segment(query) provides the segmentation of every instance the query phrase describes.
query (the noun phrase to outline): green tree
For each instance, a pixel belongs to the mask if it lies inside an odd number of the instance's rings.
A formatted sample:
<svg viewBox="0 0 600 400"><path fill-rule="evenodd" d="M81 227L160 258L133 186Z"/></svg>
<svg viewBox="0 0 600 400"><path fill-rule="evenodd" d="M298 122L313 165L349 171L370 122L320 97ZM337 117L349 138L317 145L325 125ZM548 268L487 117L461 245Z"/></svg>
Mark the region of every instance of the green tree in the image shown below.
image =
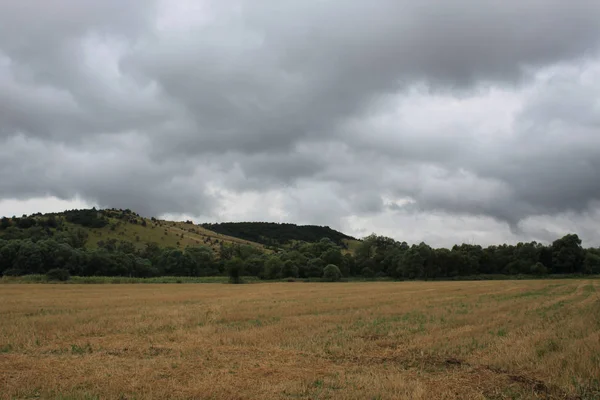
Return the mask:
<svg viewBox="0 0 600 400"><path fill-rule="evenodd" d="M600 274L600 249L588 249L585 254L583 265L583 272L587 274Z"/></svg>
<svg viewBox="0 0 600 400"><path fill-rule="evenodd" d="M528 272L535 275L545 275L547 272L547 268L540 262L538 262L536 263L530 267L530 269Z"/></svg>
<svg viewBox="0 0 600 400"><path fill-rule="evenodd" d="M199 246L197 247L186 247L185 254L190 257L193 262L192 271L193 276L203 276L216 275L218 272L217 266L215 264L214 254L212 248L205 246Z"/></svg>
<svg viewBox="0 0 600 400"><path fill-rule="evenodd" d="M46 276L49 281L68 281L70 278L70 274L68 270L66 269L60 268L57 268L47 271Z"/></svg>
<svg viewBox="0 0 600 400"><path fill-rule="evenodd" d="M133 258L131 265L132 276L144 278L153 277L159 275L158 269L152 265L151 261L146 259L131 255L128 255Z"/></svg>
<svg viewBox="0 0 600 400"><path fill-rule="evenodd" d="M260 276L264 270L265 262L265 255L254 255L245 260L247 274L251 276Z"/></svg>
<svg viewBox="0 0 600 400"><path fill-rule="evenodd" d="M322 277L324 268L326 264L321 258L314 258L309 260L306 266L303 270L303 274L305 278L318 277Z"/></svg>
<svg viewBox="0 0 600 400"><path fill-rule="evenodd" d="M234 257L229 260L225 263L225 267L229 278L229 282L235 284L242 283L242 276L244 272L244 266L245 268L244 261L238 257Z"/></svg>
<svg viewBox="0 0 600 400"><path fill-rule="evenodd" d="M298 267L295 262L296 261L290 260L288 260L284 262L284 263L281 270L281 276L282 278L286 278L293 277L293 278L298 277L299 271Z"/></svg>
<svg viewBox="0 0 600 400"><path fill-rule="evenodd" d="M327 264L341 265L343 262L343 256L339 248L329 248L329 249L322 253L321 257L320 258Z"/></svg>
<svg viewBox="0 0 600 400"><path fill-rule="evenodd" d="M4 244L0 248L0 259L2 260L2 264L0 264L0 269L5 271L11 269L15 268L15 262L21 246L22 241L18 240L10 240L8 241L4 241Z"/></svg>
<svg viewBox="0 0 600 400"><path fill-rule="evenodd" d="M14 262L14 268L23 271L24 274L38 274L44 272L44 262L41 250L37 244L28 240L23 242L22 242Z"/></svg>
<svg viewBox="0 0 600 400"><path fill-rule="evenodd" d="M366 267L361 270L361 275L366 278L372 278L375 276L375 272L371 269L368 267Z"/></svg>
<svg viewBox="0 0 600 400"><path fill-rule="evenodd" d="M583 266L584 252L581 246L581 239L575 234L568 234L552 243L552 270L556 273L571 273L580 272Z"/></svg>
<svg viewBox="0 0 600 400"><path fill-rule="evenodd" d="M435 259L435 253L432 248L424 243L419 243L421 244L411 246L404 254L396 271L398 276L410 279L423 278L427 279L435 277L439 274L439 267Z"/></svg>
<svg viewBox="0 0 600 400"><path fill-rule="evenodd" d="M0 220L0 230L4 230L11 226L10 218L4 217Z"/></svg>
<svg viewBox="0 0 600 400"><path fill-rule="evenodd" d="M332 264L329 264L324 268L323 273L323 279L327 281L333 282L338 281L340 280L342 276L341 272L337 266Z"/></svg>
<svg viewBox="0 0 600 400"><path fill-rule="evenodd" d="M266 260L262 277L265 279L274 279L280 277L281 272L283 267L283 261L279 257L275 256L271 256Z"/></svg>
<svg viewBox="0 0 600 400"><path fill-rule="evenodd" d="M120 241L117 247L117 251L118 251L125 254L136 254L137 250L135 246L132 242L126 241Z"/></svg>
<svg viewBox="0 0 600 400"><path fill-rule="evenodd" d="M354 257L349 253L348 253L344 255L344 256L342 264L340 265L340 269L344 277L345 276L349 276L358 275L360 271L357 271L357 266Z"/></svg>

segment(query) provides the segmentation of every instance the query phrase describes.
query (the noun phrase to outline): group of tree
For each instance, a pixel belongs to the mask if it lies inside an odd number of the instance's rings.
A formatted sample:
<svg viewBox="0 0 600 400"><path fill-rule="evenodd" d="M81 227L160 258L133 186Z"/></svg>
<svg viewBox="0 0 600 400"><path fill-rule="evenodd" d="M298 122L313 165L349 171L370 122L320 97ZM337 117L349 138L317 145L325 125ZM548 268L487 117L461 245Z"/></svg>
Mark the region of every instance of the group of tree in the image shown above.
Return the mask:
<svg viewBox="0 0 600 400"><path fill-rule="evenodd" d="M401 279L429 279L501 274L506 275L589 274L600 274L600 249L594 248L584 249L580 238L575 234L568 234L548 245L542 244L534 241L512 245L504 244L485 247L468 244L456 245L451 248L433 248L424 243L409 246L406 242L399 242L387 237L372 235L364 239L354 253L355 264L362 270L356 272L361 275L386 276Z"/></svg>
<svg viewBox="0 0 600 400"><path fill-rule="evenodd" d="M203 224L203 227L212 231L225 235L232 236L259 243L272 246L277 246L291 243L296 241L305 242L316 242L323 238L327 238L343 248L345 239L354 239L353 237L346 235L327 226L305 225L299 225L288 223L252 222L228 222L226 223L209 223Z"/></svg>
<svg viewBox="0 0 600 400"><path fill-rule="evenodd" d="M337 280L343 277L386 277L394 279L457 279L485 275L600 274L600 248L583 248L580 238L575 234L569 234L547 245L535 242L501 245L484 247L470 244L455 245L451 248L433 248L424 243L409 245L384 236L371 235L360 241L352 254L328 237L312 241L295 241L274 251L264 250L257 246L221 244L217 251L202 245L188 247L184 249L160 247L157 243L134 243L122 240L108 239L89 244L87 230L65 224L62 217L49 215L42 217L4 218L0 220L0 275L46 274L50 272L59 276L60 269L71 275L88 276L123 276L142 277L165 276L200 276L227 275L236 283L244 276L255 276L265 279L280 279L295 278ZM64 214L67 221L88 227L103 224L107 216L93 210L94 212ZM132 218L130 211L122 218Z"/></svg>
<svg viewBox="0 0 600 400"><path fill-rule="evenodd" d="M325 274L328 266L326 260L343 265L346 258L342 257L340 249L332 242L327 239L315 244L310 245L310 252L305 254L295 251L267 254L255 246L245 245L229 245L221 244L220 251L216 254L212 248L204 246L191 246L182 250L174 248L161 248L155 243L148 243L140 247L131 242L113 239L98 241L93 249L84 247L87 239L87 233L79 228L55 233L50 237L33 236L26 238L15 238L8 240L0 237L0 274L14 276L34 274L44 274L59 269L67 271L69 275L86 276L120 276L143 277L166 276L213 276L229 274L234 280L239 280L242 276L251 275L266 279L323 277L338 280L342 274ZM339 267L333 267L339 271Z"/></svg>

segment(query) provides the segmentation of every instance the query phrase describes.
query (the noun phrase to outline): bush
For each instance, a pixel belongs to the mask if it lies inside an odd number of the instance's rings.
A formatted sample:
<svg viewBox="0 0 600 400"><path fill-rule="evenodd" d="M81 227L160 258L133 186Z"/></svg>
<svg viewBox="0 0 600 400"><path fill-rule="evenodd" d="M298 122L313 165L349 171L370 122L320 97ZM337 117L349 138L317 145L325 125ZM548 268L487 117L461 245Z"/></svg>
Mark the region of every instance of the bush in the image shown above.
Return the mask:
<svg viewBox="0 0 600 400"><path fill-rule="evenodd" d="M68 270L59 268L55 268L57 269L52 269L47 272L46 276L49 281L68 281L70 278L70 274Z"/></svg>
<svg viewBox="0 0 600 400"><path fill-rule="evenodd" d="M368 267L366 267L361 270L361 275L366 278L373 278L375 275L374 271L370 268Z"/></svg>
<svg viewBox="0 0 600 400"><path fill-rule="evenodd" d="M298 268L292 260L287 260L283 265L281 269L281 276L285 278L294 278L298 277L299 273L299 269Z"/></svg>
<svg viewBox="0 0 600 400"><path fill-rule="evenodd" d="M330 264L324 268L323 276L324 280L333 282L338 281L341 279L342 275L340 270L336 265Z"/></svg>
<svg viewBox="0 0 600 400"><path fill-rule="evenodd" d="M245 266L243 261L238 256L227 261L225 265L225 268L228 274L230 283L237 284L244 283L241 277L244 271Z"/></svg>
<svg viewBox="0 0 600 400"><path fill-rule="evenodd" d="M547 269L541 262L537 262L537 263L531 266L530 269L530 273L534 274L535 275L544 275L548 273Z"/></svg>
<svg viewBox="0 0 600 400"><path fill-rule="evenodd" d="M17 277L22 275L22 271L19 269L15 268L11 268L4 271L3 275L6 276Z"/></svg>

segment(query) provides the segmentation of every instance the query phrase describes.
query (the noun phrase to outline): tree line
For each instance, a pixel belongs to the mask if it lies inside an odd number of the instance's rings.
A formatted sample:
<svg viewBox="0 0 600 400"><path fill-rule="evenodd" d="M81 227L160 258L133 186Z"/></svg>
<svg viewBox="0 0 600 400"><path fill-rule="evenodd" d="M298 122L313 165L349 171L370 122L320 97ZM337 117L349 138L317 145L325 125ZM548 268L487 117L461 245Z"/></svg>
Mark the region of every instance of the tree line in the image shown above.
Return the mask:
<svg viewBox="0 0 600 400"><path fill-rule="evenodd" d="M288 244L295 241L312 242L316 242L323 238L327 238L340 246L345 247L343 239L354 239L353 237L346 235L327 226L305 225L299 225L288 223L252 222L229 222L225 223L208 223L202 224L203 227L210 230L221 234L240 238L270 246L276 246Z"/></svg>
<svg viewBox="0 0 600 400"><path fill-rule="evenodd" d="M0 275L46 274L50 271L62 270L64 274L83 276L120 276L143 277L166 276L204 276L229 275L234 282L245 276L256 276L263 279L307 278L337 280L343 277L410 279L449 279L501 275L600 274L600 248L583 248L580 238L575 234L568 234L547 245L535 242L519 243L515 245L505 244L485 247L469 244L456 245L451 248L434 248L424 243L409 245L385 236L371 235L359 242L352 254L328 237L312 242L295 242L283 248L263 250L255 246L221 244L217 252L206 246L191 246L184 249L162 248L157 243L137 244L123 240L110 239L96 242L96 248L87 248L88 232L80 228L66 226L61 217L50 215L46 217L6 219L0 220ZM85 226L103 224L104 217L94 217L91 213L69 218Z"/></svg>

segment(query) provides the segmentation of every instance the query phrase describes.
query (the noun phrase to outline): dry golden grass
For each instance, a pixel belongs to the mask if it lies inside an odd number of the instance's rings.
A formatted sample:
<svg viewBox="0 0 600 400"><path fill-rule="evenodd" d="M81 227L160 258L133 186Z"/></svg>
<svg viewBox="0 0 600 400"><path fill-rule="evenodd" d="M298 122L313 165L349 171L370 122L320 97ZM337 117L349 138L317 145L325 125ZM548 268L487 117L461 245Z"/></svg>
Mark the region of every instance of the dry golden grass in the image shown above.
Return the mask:
<svg viewBox="0 0 600 400"><path fill-rule="evenodd" d="M600 315L599 281L589 280L554 281L319 283L277 283L242 285L208 284L182 285L0 285L0 390L2 398L98 399L399 399L597 398L600 394Z"/></svg>

